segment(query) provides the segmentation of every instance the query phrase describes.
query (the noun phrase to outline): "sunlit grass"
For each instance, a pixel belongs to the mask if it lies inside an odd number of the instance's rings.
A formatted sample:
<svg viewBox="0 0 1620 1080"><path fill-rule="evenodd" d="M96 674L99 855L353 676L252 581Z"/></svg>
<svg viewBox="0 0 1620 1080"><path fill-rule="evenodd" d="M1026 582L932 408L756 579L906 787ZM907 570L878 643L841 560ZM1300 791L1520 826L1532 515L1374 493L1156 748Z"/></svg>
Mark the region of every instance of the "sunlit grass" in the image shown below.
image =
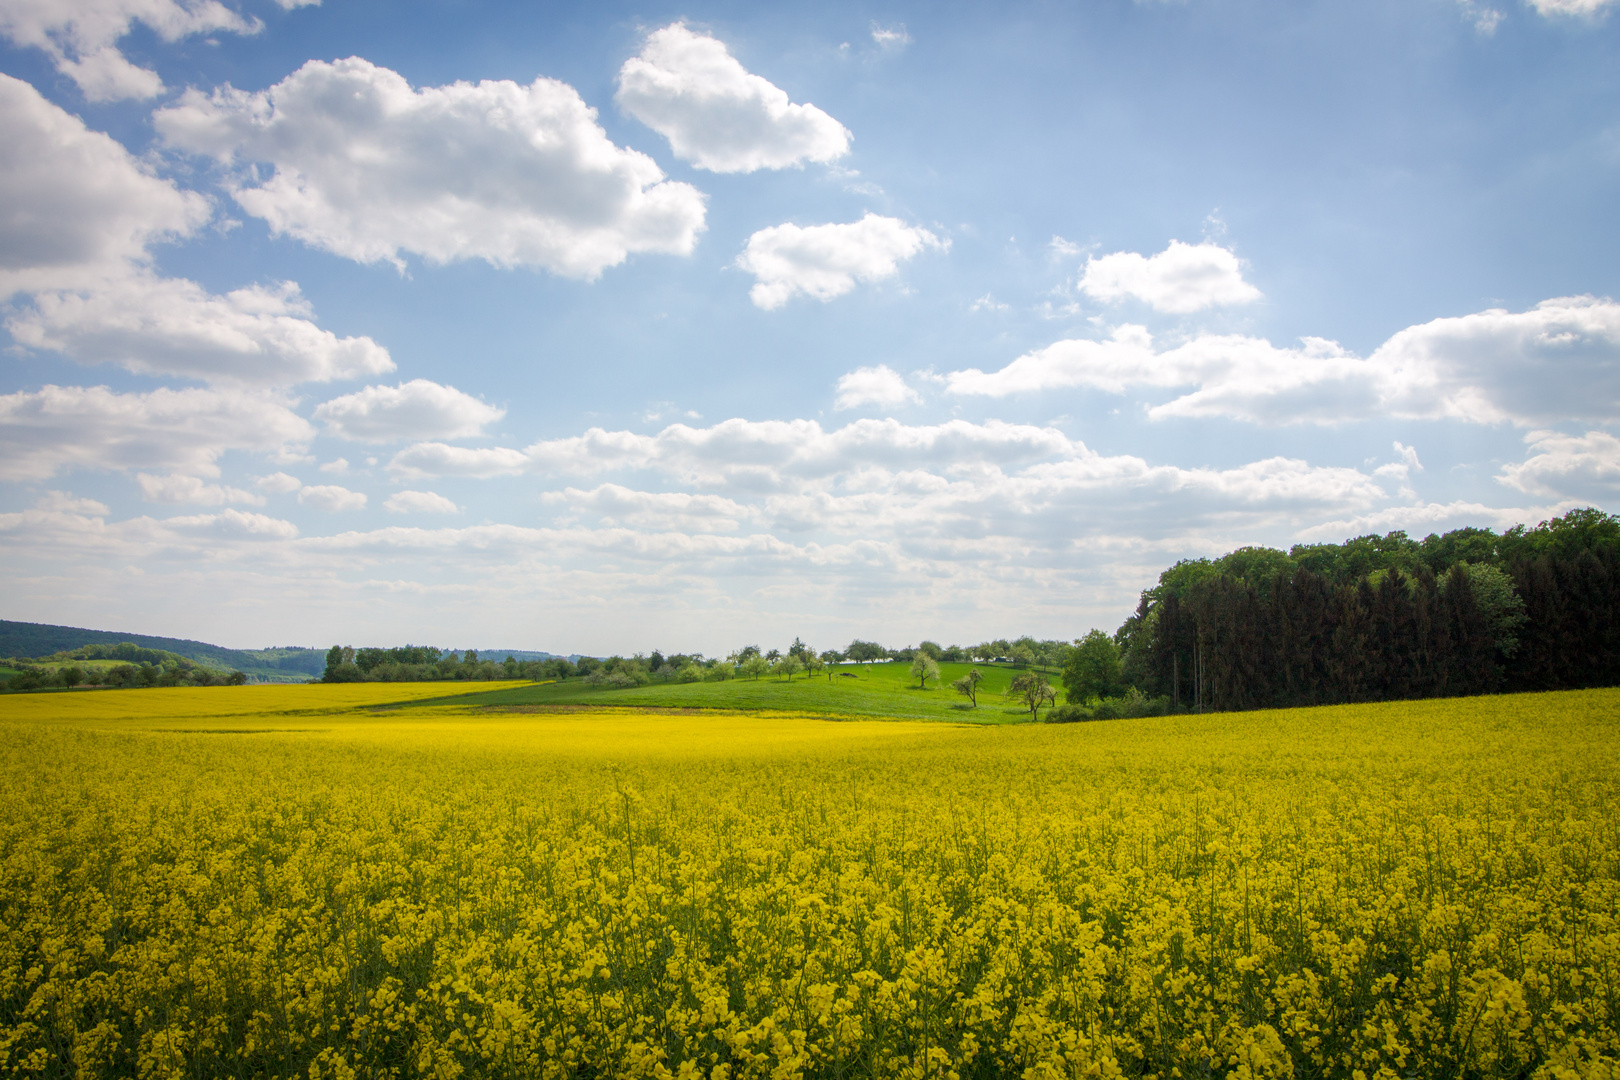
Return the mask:
<svg viewBox="0 0 1620 1080"><path fill-rule="evenodd" d="M641 688L609 689L591 686L578 679L492 691L466 701L500 706L586 704L597 706L648 706L681 708L760 709L815 712L836 715L943 719L974 723L1004 723L1028 720L1028 709L1002 696L1019 669L993 665L941 662L941 677L921 687L906 663L892 662L866 665L839 665L832 674L784 678L776 675L696 683L657 682ZM977 665L985 679L978 690L977 705L951 688L951 682ZM1046 673L1056 685L1056 674Z"/></svg>

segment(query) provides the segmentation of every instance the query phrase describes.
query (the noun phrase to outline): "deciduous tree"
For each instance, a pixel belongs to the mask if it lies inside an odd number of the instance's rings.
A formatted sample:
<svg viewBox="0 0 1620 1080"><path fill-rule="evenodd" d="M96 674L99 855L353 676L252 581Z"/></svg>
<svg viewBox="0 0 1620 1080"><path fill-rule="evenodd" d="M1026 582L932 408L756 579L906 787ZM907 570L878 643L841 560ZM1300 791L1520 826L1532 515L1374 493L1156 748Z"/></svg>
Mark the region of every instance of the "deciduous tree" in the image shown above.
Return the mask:
<svg viewBox="0 0 1620 1080"><path fill-rule="evenodd" d="M983 680L983 674L976 667L971 669L968 673L953 681L952 685L955 690L968 698L975 709L977 704L976 697L978 686Z"/></svg>
<svg viewBox="0 0 1620 1080"><path fill-rule="evenodd" d="M939 680L940 670L936 661L924 653L919 652L914 659L910 668L910 675L920 678L919 689L926 689L926 684L929 679Z"/></svg>
<svg viewBox="0 0 1620 1080"><path fill-rule="evenodd" d="M1069 654L1060 676L1069 702L1075 704L1086 704L1094 699L1116 696L1124 692L1120 651L1111 637L1102 630L1093 630L1079 640Z"/></svg>
<svg viewBox="0 0 1620 1080"><path fill-rule="evenodd" d="M1039 721L1038 711L1040 707L1054 703L1056 698L1055 690L1048 682L1044 676L1034 673L1025 673L1014 678L1007 692L1008 697L1023 701L1031 712L1032 721Z"/></svg>

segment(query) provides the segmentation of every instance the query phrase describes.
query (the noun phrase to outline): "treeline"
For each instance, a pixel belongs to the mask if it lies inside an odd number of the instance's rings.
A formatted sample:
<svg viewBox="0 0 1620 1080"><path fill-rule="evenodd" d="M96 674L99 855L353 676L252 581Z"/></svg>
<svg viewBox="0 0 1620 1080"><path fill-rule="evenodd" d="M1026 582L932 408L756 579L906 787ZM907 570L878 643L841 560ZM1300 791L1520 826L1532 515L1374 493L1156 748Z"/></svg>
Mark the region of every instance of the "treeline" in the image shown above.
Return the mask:
<svg viewBox="0 0 1620 1080"><path fill-rule="evenodd" d="M559 657L521 662L509 655L501 662L481 658L476 650L458 652L413 645L387 649L334 646L328 651L322 682L386 681L514 680L553 681L580 679L588 685L610 688L627 688L658 683L685 683L771 676L791 678L800 674L813 675L842 663L911 662L921 655L937 661L997 662L1055 672L1061 669L1071 647L1067 642L1029 638L999 639L967 647L924 641L919 645L893 649L857 638L844 649L817 650L797 638L784 650L745 645L724 657L711 657L698 653L653 653L603 658L581 657L574 661Z"/></svg>
<svg viewBox="0 0 1620 1080"><path fill-rule="evenodd" d="M8 665L18 669L5 683L5 689L11 691L87 688L122 689L161 687L239 685L248 680L242 671L227 671L199 664L188 658L165 650L146 647L128 641L114 644L92 644L58 652L49 656L8 660ZM77 663L77 661L124 661L111 666Z"/></svg>
<svg viewBox="0 0 1620 1080"><path fill-rule="evenodd" d="M1414 540L1403 532L1289 549L1244 548L1215 560L1185 560L1166 570L1112 640L1118 654L1117 684L1187 710L1229 710L1620 685L1620 519L1588 507L1530 528L1521 525L1500 534L1476 527Z"/></svg>
<svg viewBox="0 0 1620 1080"><path fill-rule="evenodd" d="M513 679L548 680L574 673L574 665L562 657L543 660L519 661L509 655L500 663L480 658L477 650L470 649L460 653L427 646L408 645L394 648L360 648L333 646L327 653L321 682L352 682L489 681Z"/></svg>

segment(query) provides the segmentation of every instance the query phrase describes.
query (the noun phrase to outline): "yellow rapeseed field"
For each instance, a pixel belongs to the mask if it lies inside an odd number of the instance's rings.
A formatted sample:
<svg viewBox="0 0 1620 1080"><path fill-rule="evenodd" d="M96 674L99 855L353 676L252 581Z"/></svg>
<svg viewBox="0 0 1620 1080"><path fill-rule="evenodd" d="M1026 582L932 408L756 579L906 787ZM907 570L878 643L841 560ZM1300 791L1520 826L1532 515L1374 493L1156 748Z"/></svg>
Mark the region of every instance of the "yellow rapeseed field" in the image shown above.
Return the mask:
<svg viewBox="0 0 1620 1080"><path fill-rule="evenodd" d="M378 713L369 706L443 694L439 687L297 687L43 695L0 699L0 1075L94 1077L1031 1077L1614 1077L1620 1074L1620 692L1605 691L1054 726L980 727L785 716L491 715L433 703Z"/></svg>

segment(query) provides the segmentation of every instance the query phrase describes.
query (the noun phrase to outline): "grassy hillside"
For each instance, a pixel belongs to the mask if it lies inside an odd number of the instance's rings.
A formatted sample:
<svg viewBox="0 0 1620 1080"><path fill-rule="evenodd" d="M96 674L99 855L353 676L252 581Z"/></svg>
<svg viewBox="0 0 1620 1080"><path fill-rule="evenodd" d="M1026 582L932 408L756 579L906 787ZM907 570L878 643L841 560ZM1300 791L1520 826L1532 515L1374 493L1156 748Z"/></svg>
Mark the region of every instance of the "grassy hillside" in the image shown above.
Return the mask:
<svg viewBox="0 0 1620 1080"><path fill-rule="evenodd" d="M831 674L807 678L801 675L788 680L773 676L717 682L663 683L628 689L608 689L590 686L577 679L478 693L453 695L457 704L501 706L556 706L585 704L615 707L658 707L783 710L838 715L936 719L1000 724L1027 718L1027 709L1002 695L1020 669L977 664L985 679L979 690L977 709L949 685L975 665L964 663L941 663L941 680L921 690L903 661L870 665L838 665Z"/></svg>
<svg viewBox="0 0 1620 1080"><path fill-rule="evenodd" d="M46 624L0 620L0 656L22 659L47 657L88 645L111 645L127 642L146 648L171 652L206 666L226 670L240 670L259 681L301 681L319 675L325 667L323 650L287 647L258 650L235 650L193 640Z"/></svg>

